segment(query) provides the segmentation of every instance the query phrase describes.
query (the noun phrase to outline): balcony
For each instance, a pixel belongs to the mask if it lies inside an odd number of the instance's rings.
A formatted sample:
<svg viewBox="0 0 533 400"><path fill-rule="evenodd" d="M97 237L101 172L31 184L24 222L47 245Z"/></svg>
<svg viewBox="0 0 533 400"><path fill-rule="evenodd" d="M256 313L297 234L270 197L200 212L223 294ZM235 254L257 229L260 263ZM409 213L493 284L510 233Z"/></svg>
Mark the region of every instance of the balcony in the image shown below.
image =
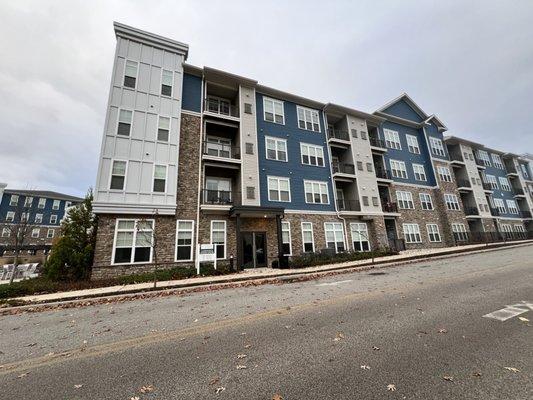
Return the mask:
<svg viewBox="0 0 533 400"><path fill-rule="evenodd" d="M530 219L532 218L532 213L529 211L520 211L521 218Z"/></svg>
<svg viewBox="0 0 533 400"><path fill-rule="evenodd" d="M207 98L204 102L204 112L217 115L219 116L237 118L239 117L239 111L237 106L231 104L229 100L217 98Z"/></svg>
<svg viewBox="0 0 533 400"><path fill-rule="evenodd" d="M351 200L337 199L337 207L339 211L355 211L353 212L361 211L361 206L359 200Z"/></svg>
<svg viewBox="0 0 533 400"><path fill-rule="evenodd" d="M227 159L232 160L240 160L240 147L222 143L209 141L203 141L203 155L207 156Z"/></svg>
<svg viewBox="0 0 533 400"><path fill-rule="evenodd" d="M465 162L462 155L461 154L451 153L450 154L451 163L452 167L461 167L465 166Z"/></svg>
<svg viewBox="0 0 533 400"><path fill-rule="evenodd" d="M474 158L476 163L479 168L484 169L487 167L485 166L490 166L490 161L485 160L481 159L477 156L475 154Z"/></svg>
<svg viewBox="0 0 533 400"><path fill-rule="evenodd" d="M493 190L494 190L490 184L486 182L482 182L482 184L484 191L493 192Z"/></svg>
<svg viewBox="0 0 533 400"><path fill-rule="evenodd" d="M494 217L500 216L500 211L496 208L490 207L490 212L492 216L496 216Z"/></svg>
<svg viewBox="0 0 533 400"><path fill-rule="evenodd" d="M376 150L380 151L387 152L387 149L385 145L385 141L381 139L374 137L371 136L370 138L369 136L370 146L373 147L375 151Z"/></svg>
<svg viewBox="0 0 533 400"><path fill-rule="evenodd" d="M514 188L513 187L514 197L526 197L524 190L520 188Z"/></svg>
<svg viewBox="0 0 533 400"><path fill-rule="evenodd" d="M382 209L384 213L398 213L398 209L397 204L396 202L392 202L388 201L386 202L382 202Z"/></svg>
<svg viewBox="0 0 533 400"><path fill-rule="evenodd" d="M468 191L472 190L472 186L470 181L465 179L458 179L456 180L457 186L459 191Z"/></svg>
<svg viewBox="0 0 533 400"><path fill-rule="evenodd" d="M466 217L473 216L480 216L479 211L477 207L464 207L464 212Z"/></svg>
<svg viewBox="0 0 533 400"><path fill-rule="evenodd" d="M515 167L506 164L506 166L507 176L510 178L518 178L518 173Z"/></svg>
<svg viewBox="0 0 533 400"><path fill-rule="evenodd" d="M383 168L375 168L375 170L376 178L379 180L384 181L387 183L393 182L392 181L391 175L389 171Z"/></svg>
<svg viewBox="0 0 533 400"><path fill-rule="evenodd" d="M335 129L333 128L328 128L327 134L329 139L337 140L346 141L350 142L350 137L347 131Z"/></svg>
<svg viewBox="0 0 533 400"><path fill-rule="evenodd" d="M202 204L211 205L232 205L236 204L235 193L231 191L217 190L206 189L202 189L201 196L201 200Z"/></svg>
<svg viewBox="0 0 533 400"><path fill-rule="evenodd" d="M355 175L355 166L352 164L336 162L331 162L333 174L340 174Z"/></svg>

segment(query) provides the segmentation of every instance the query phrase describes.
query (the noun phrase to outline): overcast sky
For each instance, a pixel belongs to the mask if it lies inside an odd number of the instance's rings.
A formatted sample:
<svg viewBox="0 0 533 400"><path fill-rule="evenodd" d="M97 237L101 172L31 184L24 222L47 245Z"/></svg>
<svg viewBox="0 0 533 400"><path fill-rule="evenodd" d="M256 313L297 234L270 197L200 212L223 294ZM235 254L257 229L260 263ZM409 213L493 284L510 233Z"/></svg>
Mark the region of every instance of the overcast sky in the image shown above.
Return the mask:
<svg viewBox="0 0 533 400"><path fill-rule="evenodd" d="M258 80L262 84L325 102L329 101L371 112L406 91L428 114L436 114L449 128L449 133L510 152L533 152L533 1L309 1L157 1L17 1L2 1L0 8L0 180L13 188L40 188L82 195L95 181L115 45L112 24L114 20L184 42L190 46L188 63L222 69Z"/></svg>

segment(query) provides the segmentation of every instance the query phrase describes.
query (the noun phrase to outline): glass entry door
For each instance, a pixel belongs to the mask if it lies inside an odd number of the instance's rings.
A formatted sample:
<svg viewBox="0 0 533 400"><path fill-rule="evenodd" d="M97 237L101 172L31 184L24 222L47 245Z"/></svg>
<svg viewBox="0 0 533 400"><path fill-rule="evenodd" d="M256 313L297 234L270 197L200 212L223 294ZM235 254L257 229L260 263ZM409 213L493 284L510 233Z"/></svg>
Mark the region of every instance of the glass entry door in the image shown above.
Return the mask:
<svg viewBox="0 0 533 400"><path fill-rule="evenodd" d="M266 243L266 234L262 232L242 232L243 264L243 268L252 268L265 267L267 266Z"/></svg>

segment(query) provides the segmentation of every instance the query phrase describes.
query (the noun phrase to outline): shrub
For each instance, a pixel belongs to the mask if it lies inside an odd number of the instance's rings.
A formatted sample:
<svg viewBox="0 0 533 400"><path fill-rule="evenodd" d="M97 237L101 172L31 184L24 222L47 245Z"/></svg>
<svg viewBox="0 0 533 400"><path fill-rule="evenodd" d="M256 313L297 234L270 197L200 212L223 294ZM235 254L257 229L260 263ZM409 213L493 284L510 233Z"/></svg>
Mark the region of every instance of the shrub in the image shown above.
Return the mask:
<svg viewBox="0 0 533 400"><path fill-rule="evenodd" d="M301 268L320 265L347 262L380 257L398 254L398 253L388 249L377 249L370 252L345 252L334 254L328 252L306 253L299 256L290 257L289 264L289 268Z"/></svg>

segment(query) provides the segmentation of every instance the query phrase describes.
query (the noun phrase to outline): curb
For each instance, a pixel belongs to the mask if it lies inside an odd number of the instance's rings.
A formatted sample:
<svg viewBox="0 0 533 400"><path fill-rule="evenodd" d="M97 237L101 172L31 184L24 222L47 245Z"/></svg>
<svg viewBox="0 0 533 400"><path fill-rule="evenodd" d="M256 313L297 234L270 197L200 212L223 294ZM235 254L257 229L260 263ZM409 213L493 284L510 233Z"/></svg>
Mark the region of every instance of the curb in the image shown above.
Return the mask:
<svg viewBox="0 0 533 400"><path fill-rule="evenodd" d="M376 260L356 265L348 264L323 270L306 272L296 271L288 271L279 275L259 275L252 277L234 277L221 281L208 281L193 283L184 282L161 288L154 288L132 289L128 291L112 292L104 294L90 294L62 300L60 299L42 302L28 302L19 306L0 308L0 315L8 315L26 311L35 312L55 306L66 308L80 304L92 305L97 300L127 299L142 295L146 297L153 297L159 294L180 294L237 287L247 282L253 285L276 284L306 281L321 278L319 277L356 272L362 272L374 269L386 268L410 264L425 260L436 260L457 257L464 255L477 254L505 249L527 246L533 244L533 240L516 244L503 243L480 248L452 250L432 255L414 255L397 261L383 260Z"/></svg>

